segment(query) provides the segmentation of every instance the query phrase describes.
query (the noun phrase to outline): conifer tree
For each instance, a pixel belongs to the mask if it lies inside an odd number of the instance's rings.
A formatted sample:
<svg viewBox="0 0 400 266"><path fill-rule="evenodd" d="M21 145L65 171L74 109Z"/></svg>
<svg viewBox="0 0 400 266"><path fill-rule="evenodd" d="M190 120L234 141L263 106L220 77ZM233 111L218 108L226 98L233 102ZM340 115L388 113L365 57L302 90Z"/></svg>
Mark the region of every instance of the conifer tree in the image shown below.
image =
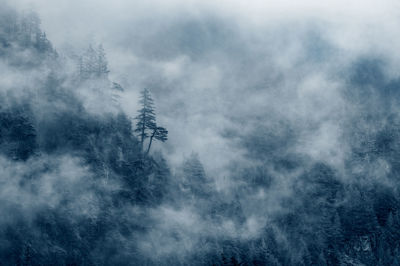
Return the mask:
<svg viewBox="0 0 400 266"><path fill-rule="evenodd" d="M145 89L141 91L141 97L139 102L142 108L138 112L138 114L135 119L137 120L135 132L137 133L140 141L141 149L143 152L143 146L145 139L149 137L148 132L156 128L156 121L154 109L154 102L152 98L149 90L145 88Z"/></svg>
<svg viewBox="0 0 400 266"><path fill-rule="evenodd" d="M192 153L190 157L185 160L183 166L183 172L187 177L191 179L191 182L198 181L205 181L206 177L205 171L203 166L199 158L198 154L194 153Z"/></svg>
<svg viewBox="0 0 400 266"><path fill-rule="evenodd" d="M146 149L146 154L148 154L150 150L153 140L154 139L164 142L167 140L168 131L163 127L157 126L156 122L156 118L154 108L154 102L152 98L149 90L145 88L141 93L141 97L139 102L142 108L137 112L139 113L136 117L137 122L135 131L140 141L141 149L143 152L144 141L148 138L150 138L147 150Z"/></svg>
<svg viewBox="0 0 400 266"><path fill-rule="evenodd" d="M107 76L109 72L108 68L108 64L103 46L100 44L97 50L97 58L95 66L96 66L96 71L97 76L103 77L107 77Z"/></svg>
<svg viewBox="0 0 400 266"><path fill-rule="evenodd" d="M80 78L84 80L91 78L106 78L109 72L108 68L108 64L105 52L103 46L99 45L97 49L94 48L90 45L86 51L79 59L79 70Z"/></svg>
<svg viewBox="0 0 400 266"><path fill-rule="evenodd" d="M79 62L79 66L80 78L83 80L90 78L93 74L96 68L95 63L96 65L96 59L97 57L96 52L91 45L90 45L83 55L80 57Z"/></svg>

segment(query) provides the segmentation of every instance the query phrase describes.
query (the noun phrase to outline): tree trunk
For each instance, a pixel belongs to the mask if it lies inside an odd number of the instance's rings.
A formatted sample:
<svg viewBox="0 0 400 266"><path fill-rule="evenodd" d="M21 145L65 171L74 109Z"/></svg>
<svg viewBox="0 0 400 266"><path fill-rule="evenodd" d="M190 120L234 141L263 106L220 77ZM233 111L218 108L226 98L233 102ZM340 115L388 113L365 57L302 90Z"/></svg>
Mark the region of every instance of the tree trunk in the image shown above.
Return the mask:
<svg viewBox="0 0 400 266"><path fill-rule="evenodd" d="M156 131L156 128L153 132L152 137L151 135L150 140L147 151L146 152L146 156L149 152L151 147L152 141L155 135Z"/></svg>
<svg viewBox="0 0 400 266"><path fill-rule="evenodd" d="M145 135L144 137L145 133L145 114L143 114L142 117L143 121L142 119L143 122L141 136L141 152L143 152L144 139Z"/></svg>

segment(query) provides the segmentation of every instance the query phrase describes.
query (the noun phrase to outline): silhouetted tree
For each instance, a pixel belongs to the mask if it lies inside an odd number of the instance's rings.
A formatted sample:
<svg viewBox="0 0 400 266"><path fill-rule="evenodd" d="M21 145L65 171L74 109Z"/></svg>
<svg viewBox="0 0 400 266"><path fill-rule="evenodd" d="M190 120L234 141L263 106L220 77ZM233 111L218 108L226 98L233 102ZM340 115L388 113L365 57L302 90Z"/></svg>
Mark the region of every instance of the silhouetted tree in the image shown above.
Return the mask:
<svg viewBox="0 0 400 266"><path fill-rule="evenodd" d="M145 139L149 137L148 131L153 130L156 126L156 121L154 109L154 102L152 98L149 90L145 88L141 92L141 98L139 102L141 104L141 108L138 112L138 114L135 119L137 120L135 132L137 133L140 141L141 149L143 151L143 146Z"/></svg>
<svg viewBox="0 0 400 266"><path fill-rule="evenodd" d="M145 139L150 137L150 139L146 153L147 154L149 153L152 143L153 139L159 140L163 142L167 140L168 131L162 127L158 127L156 123L156 118L154 108L154 102L152 98L149 90L145 88L145 89L141 91L141 98L139 102L141 105L141 109L137 112L139 113L136 117L137 122L135 131L140 141L141 148L142 152Z"/></svg>

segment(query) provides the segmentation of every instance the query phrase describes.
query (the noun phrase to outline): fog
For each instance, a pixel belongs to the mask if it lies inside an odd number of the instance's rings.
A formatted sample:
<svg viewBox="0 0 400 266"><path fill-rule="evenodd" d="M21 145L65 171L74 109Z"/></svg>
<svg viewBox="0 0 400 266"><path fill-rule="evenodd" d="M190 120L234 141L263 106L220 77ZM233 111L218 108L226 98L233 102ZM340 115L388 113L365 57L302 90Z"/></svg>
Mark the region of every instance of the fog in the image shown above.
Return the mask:
<svg viewBox="0 0 400 266"><path fill-rule="evenodd" d="M34 8L40 15L44 30L60 52L78 51L85 48L90 43L103 43L110 63L111 77L124 85L127 91L123 101L123 108L133 117L135 113L138 91L144 87L150 87L158 104L159 119L171 129L168 151L170 160L175 163L179 162L184 154L188 155L193 151L199 153L209 169L218 171L244 153L220 134L225 130L233 128L242 131L249 131L254 117L274 112L296 123L321 123L313 134L318 138L312 145L308 142L312 135L304 136L303 146L297 148L314 156L329 157L325 159L339 164L343 151L328 151L324 148L338 149L336 144L340 129L337 124L351 109L341 98L340 91L346 85L337 77L352 60L361 56L375 56L388 60L387 75L397 74L400 41L396 33L399 23L399 4L395 1L353 1L349 4L345 1L298 1L294 3L287 1L254 1L250 4L245 1L149 1L145 3L136 1L14 1L19 8ZM235 123L231 119L240 119L241 123Z"/></svg>
<svg viewBox="0 0 400 266"><path fill-rule="evenodd" d="M314 258L327 256L322 245L332 245L341 262L348 260L376 263L382 256L370 231L359 233L347 218L356 209L378 210L373 219L366 215L360 218L384 225L391 215L398 217L397 207L380 208L380 197L398 197L397 163L399 111L398 88L400 72L400 39L397 32L400 27L400 4L396 1L288 1L169 1L18 0L7 3L22 13L34 10L41 18L41 27L57 52L59 61L29 68L27 63L38 59L26 49L0 62L0 91L4 96L2 106L31 111L39 149L23 162L1 156L0 207L4 212L15 207L17 212L0 220L1 225L13 226L16 220L32 221L45 210L50 209L66 215L78 242L87 244L96 265L123 263L134 258L146 265L197 263L207 265L223 260L225 255L244 261L246 256L257 257L258 252L266 254L261 264L273 261L272 256L283 265L303 263L308 255ZM148 162L144 163L137 139L131 135L140 106L139 97L145 87L153 94L158 124L168 128L168 142L155 142ZM77 60L89 46L104 45L110 72L107 79L80 81L77 77ZM351 253L358 240L368 235L376 259ZM76 225L82 221L92 230L95 238L83 241ZM346 234L346 250L341 250L333 230ZM112 82L118 82L125 89L116 94L108 90ZM31 232L41 232L36 224ZM394 243L389 251L395 255Z"/></svg>

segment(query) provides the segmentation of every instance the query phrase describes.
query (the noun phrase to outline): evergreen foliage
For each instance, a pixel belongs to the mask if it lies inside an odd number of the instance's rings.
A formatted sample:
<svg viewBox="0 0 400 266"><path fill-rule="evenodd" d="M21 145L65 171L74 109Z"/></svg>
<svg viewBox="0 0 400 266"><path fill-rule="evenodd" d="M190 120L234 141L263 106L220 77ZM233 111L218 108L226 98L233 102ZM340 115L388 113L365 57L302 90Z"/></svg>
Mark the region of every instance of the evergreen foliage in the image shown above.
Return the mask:
<svg viewBox="0 0 400 266"><path fill-rule="evenodd" d="M165 128L157 126L156 122L156 118L154 108L154 102L152 98L149 90L145 88L141 91L140 102L141 107L138 111L138 114L135 119L137 120L136 127L135 131L140 141L141 149L143 151L145 139L150 138L146 154L149 154L153 139L159 140L163 142L167 140L168 131Z"/></svg>
<svg viewBox="0 0 400 266"><path fill-rule="evenodd" d="M84 80L98 78L107 79L109 71L108 68L108 63L104 49L101 44L95 49L90 45L86 51L79 59L79 75L81 80Z"/></svg>

